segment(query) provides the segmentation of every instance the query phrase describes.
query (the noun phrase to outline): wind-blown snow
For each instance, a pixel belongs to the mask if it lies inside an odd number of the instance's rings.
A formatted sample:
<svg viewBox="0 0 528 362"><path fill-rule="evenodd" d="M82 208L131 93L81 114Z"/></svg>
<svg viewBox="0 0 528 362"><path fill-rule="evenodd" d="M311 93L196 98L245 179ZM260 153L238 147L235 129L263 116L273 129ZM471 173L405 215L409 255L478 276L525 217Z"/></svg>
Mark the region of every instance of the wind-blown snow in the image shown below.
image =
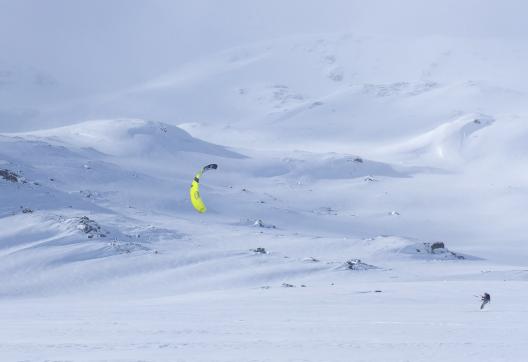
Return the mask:
<svg viewBox="0 0 528 362"><path fill-rule="evenodd" d="M0 59L0 184L0 318L4 327L0 345L0 361L339 361L345 358L361 361L525 361L526 351L527 249L525 245L528 134L525 66L528 54L524 38L475 36L470 34L400 31L391 32L314 32L286 30L274 37L250 28L247 33L205 44L169 65L137 70L142 75L110 78L108 84L97 86L97 79L70 84L63 74ZM194 174L210 162L220 166L200 178L200 191L209 211L197 214L187 197ZM490 292L493 302L480 311L479 294ZM265 15L279 5L270 5L260 8Z"/></svg>
<svg viewBox="0 0 528 362"><path fill-rule="evenodd" d="M135 120L96 121L43 131L3 135L0 157L6 178L1 179L0 262L3 277L0 293L6 301L21 297L29 307L34 299L50 314L58 313L57 306L84 319L87 313L64 306L65 301L91 308L99 316L97 304L73 302L79 298L108 298L108 318L119 321L120 305L111 299L131 299L137 302L123 307L134 327L153 326L171 338L156 339L154 330L144 336L151 341L140 350L137 342L125 345L115 339L115 327L102 320L95 329L81 329L69 345L54 344L53 331L47 344L34 341L43 327L36 327L19 342L4 343L0 349L5 356L34 359L41 355L55 356L89 350L89 360L99 358L96 350L120 345L114 357L140 355L149 358L163 351L156 360L172 360L176 349L192 360L203 357L194 347L201 343L209 350L224 333L248 333L249 325L223 326L219 336L196 339L194 329L212 332L210 323L201 324L190 315L177 319L189 328L188 332L169 331L158 313L175 316L172 308L206 309L212 323L224 312L247 322L261 324L264 317L275 322L265 325L259 335L267 344L245 344L236 338L222 344L227 353L218 358L226 361L239 346L245 355L272 349L279 360L292 359L282 350L298 344L284 336L284 343L274 344L276 327L285 326L312 339L309 329L339 320L352 342L330 333L318 341L319 349L338 359L341 350L363 345L363 354L374 361L395 347L399 354L423 358L431 346L442 345L436 358L454 350L470 359L478 345L478 356L484 356L483 342L469 337L471 310L478 311L473 295L485 290L495 296L512 292L500 282L521 283L525 280L523 239L514 232L523 228L522 205L516 201L523 188L512 184L513 173L505 171L499 179L480 165L500 159L509 164L497 150L494 136L516 138L504 130L499 135L482 133L500 125L521 127L516 121L469 114L402 142L376 151L382 162L360 156L334 153L237 151L198 140L179 128L161 123ZM193 173L209 160L219 163L219 169L202 177L202 194L210 210L204 216L194 212L186 196ZM261 302L279 305L298 295L306 299L295 313L260 310ZM413 333L432 327L436 340L413 335L414 347L395 337L401 325ZM510 347L522 350L520 339L512 337L497 350L516 358ZM108 339L79 344L102 327ZM455 329L466 345L451 337L437 337L444 328ZM388 327L390 332L381 346L370 338ZM404 320L389 318L387 313L404 314L410 308L418 312ZM329 309L320 319L309 318L308 310ZM254 314L240 306L240 299L256 305ZM431 324L426 307L443 317ZM519 305L493 306L495 310L519 310ZM142 308L155 309L150 320L143 316ZM208 309L210 298L220 300L218 307ZM486 177L497 184L472 184ZM503 341L500 330L488 337ZM69 322L63 331L79 328ZM358 318L360 312L378 319ZM6 314L17 314L6 304ZM487 192L488 202L481 200L482 192ZM422 298L435 298L434 306ZM293 316L300 322L282 321ZM484 218L491 218L496 223L483 223ZM401 301L414 295L413 303ZM32 315L33 323L45 323ZM510 215L504 224L504 209ZM30 344L31 348L20 351L21 346Z"/></svg>

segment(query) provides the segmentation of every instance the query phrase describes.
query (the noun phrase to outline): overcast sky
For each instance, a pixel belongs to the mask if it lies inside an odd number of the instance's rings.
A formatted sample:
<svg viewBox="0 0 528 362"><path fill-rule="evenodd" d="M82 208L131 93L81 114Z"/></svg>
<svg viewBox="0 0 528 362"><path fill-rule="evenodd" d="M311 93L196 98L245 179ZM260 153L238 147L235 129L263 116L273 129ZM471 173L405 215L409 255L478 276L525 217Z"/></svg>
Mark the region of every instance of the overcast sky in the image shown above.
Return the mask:
<svg viewBox="0 0 528 362"><path fill-rule="evenodd" d="M0 64L12 64L32 66L50 73L61 82L88 93L109 91L145 81L191 60L232 46L301 33L348 32L371 34L410 35L414 36L439 35L459 37L521 37L528 33L526 18L528 2L520 0L397 0L163 0L0 0ZM7 105L0 100L0 109Z"/></svg>
<svg viewBox="0 0 528 362"><path fill-rule="evenodd" d="M503 36L524 35L528 26L525 18L528 8L528 2L497 0L386 1L272 0L180 0L45 0L0 0L0 57L3 61L30 63L56 74L75 75L75 82L88 82L101 77L108 80L108 86L112 87L114 82L133 81L159 74L183 62L225 48L257 40L284 36L297 33L345 31L384 34L436 34L454 36ZM84 70L80 75L79 66Z"/></svg>

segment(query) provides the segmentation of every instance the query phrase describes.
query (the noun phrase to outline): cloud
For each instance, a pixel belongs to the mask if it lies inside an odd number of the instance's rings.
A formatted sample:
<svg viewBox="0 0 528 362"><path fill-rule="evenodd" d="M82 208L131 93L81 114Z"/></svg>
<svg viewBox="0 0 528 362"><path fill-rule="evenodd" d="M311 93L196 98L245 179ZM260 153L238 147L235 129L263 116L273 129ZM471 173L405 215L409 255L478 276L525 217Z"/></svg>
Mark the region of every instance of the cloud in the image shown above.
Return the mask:
<svg viewBox="0 0 528 362"><path fill-rule="evenodd" d="M248 1L244 0L143 1L137 0L22 0L16 1L0 0L0 63L5 71L10 66L20 64L37 69L41 74L49 74L67 91L64 95L65 99L115 91L146 81L188 62L233 46L302 33L350 32L355 33L397 36L500 37L524 37L528 31L528 26L524 19L528 6L524 1L440 0L436 1L400 0L329 0L325 1L283 0ZM5 100L0 100L0 110L6 108ZM31 103L22 108L33 108Z"/></svg>

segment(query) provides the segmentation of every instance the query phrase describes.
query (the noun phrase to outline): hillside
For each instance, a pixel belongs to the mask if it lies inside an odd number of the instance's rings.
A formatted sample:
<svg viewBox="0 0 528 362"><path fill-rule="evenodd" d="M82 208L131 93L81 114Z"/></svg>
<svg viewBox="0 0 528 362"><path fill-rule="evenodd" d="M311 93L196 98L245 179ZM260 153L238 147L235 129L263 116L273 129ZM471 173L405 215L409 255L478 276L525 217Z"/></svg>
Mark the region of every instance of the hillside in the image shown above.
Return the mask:
<svg viewBox="0 0 528 362"><path fill-rule="evenodd" d="M42 68L0 59L0 224L0 319L5 327L0 344L0 361L275 361L341 361L344 355L358 361L525 361L527 250L525 244L528 132L526 96L528 49L523 37L474 36L448 32L401 32L309 31L300 23L271 37L246 28L222 39L212 18L208 43L202 34L172 43L172 34L146 32L137 41L145 50L141 57L127 59L113 53L88 55L70 44L67 33L58 28L65 50L68 44L87 57L72 67L44 66L50 54L43 53ZM200 193L208 208L205 214L196 213L189 200L189 188L196 172L211 162L219 166L200 178ZM106 6L96 32L114 40L105 19L116 11L115 4ZM290 6L256 6L279 17L292 13ZM480 310L480 294L490 292L493 303ZM162 49L174 64L146 50ZM118 14L143 20L139 7L136 12ZM194 5L211 16L213 8ZM386 14L386 27L395 20ZM63 53L66 60L81 56ZM63 17L66 24L76 18Z"/></svg>

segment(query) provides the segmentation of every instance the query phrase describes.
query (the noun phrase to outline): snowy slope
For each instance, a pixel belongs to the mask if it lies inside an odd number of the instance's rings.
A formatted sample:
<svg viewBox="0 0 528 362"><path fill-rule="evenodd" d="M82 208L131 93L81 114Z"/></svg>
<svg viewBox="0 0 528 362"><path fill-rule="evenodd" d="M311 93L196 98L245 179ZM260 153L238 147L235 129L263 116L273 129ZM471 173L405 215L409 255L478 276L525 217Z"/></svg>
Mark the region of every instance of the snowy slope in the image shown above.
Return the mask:
<svg viewBox="0 0 528 362"><path fill-rule="evenodd" d="M366 140L387 141L395 137L404 137L413 132L424 132L440 125L447 120L475 112L491 115L525 112L524 100L527 81L522 70L528 56L528 47L519 39L477 38L459 38L435 36L367 36L351 33L292 36L243 45L197 58L149 81L119 90L58 105L46 112L45 117L64 120L109 117L121 117L157 119L174 124L181 124L194 135L217 143L263 149L304 149L312 145L330 152L337 149L351 153Z"/></svg>
<svg viewBox="0 0 528 362"><path fill-rule="evenodd" d="M315 270L331 271L334 266L355 258L380 260L379 264L391 263L398 254L385 247L364 248L362 240L388 234L403 237L410 246L440 241L477 257L489 258L492 239L501 235L503 240L502 253L512 253L510 260L519 260L524 257L515 234L504 234L494 226L486 228L479 221L483 212L493 215L492 210L470 210L477 200L466 194L472 179L483 173L479 166L462 173L441 163L435 158L459 158L474 136L495 124L490 118L467 116L440 127L388 151L393 160L399 153L407 164L410 153L421 166L406 166L375 161L352 155L294 152L285 158L269 153L252 152L246 155L195 139L180 129L158 123L132 120L96 121L58 129L3 136L5 147L3 152L4 166L24 175L24 182L2 181L2 187L15 196L3 203L4 215L19 214L24 206L36 212L27 214L27 219L36 216L35 225L43 224L42 217L48 220L66 220L87 216L97 222L105 221L116 230L108 243L101 243L101 249L113 241L137 244L138 251L157 250L151 239L167 242L176 235L207 249L205 260L220 258L226 264L230 258L251 255L250 249L271 247L269 267L296 270L295 274L313 273L313 269L300 262L306 258L326 256L326 267L317 266ZM207 215L196 215L187 201L187 188L193 173L209 160L220 163L220 170L206 175L202 192L210 209ZM470 186L490 191L490 204L500 201L516 207L515 197L519 191L507 185L512 178L505 176L505 180L493 187L486 185ZM232 242L205 242L217 235L232 235ZM68 243L77 243L84 235L67 235ZM458 223L467 225L449 230L443 228ZM196 252L201 256L203 251L190 248L189 258ZM225 264L221 269L231 278L229 268ZM459 211L446 213L456 203ZM78 258L63 258L66 264ZM167 231L158 236L157 227ZM284 257L293 258L292 263L284 262ZM453 186L449 180L463 180ZM432 194L427 190L432 187L438 192ZM348 258L341 255L350 248ZM457 213L466 217L457 221ZM512 216L510 220L514 227L516 218ZM344 236L346 241L334 243ZM135 230L145 230L142 236ZM493 252L498 262L500 254ZM312 250L304 255L303 249Z"/></svg>
<svg viewBox="0 0 528 362"><path fill-rule="evenodd" d="M52 332L46 345L34 343L40 332L25 335L0 346L1 353L10 358L76 354L75 360L97 360L97 350L120 346L113 359L136 355L170 361L174 356L174 347L190 360L201 354L194 348L202 342L209 354L215 344L229 351L218 360L227 360L241 342L238 338L214 342L214 338L194 339L193 324L210 333L215 327L197 321L198 315L177 318L173 308L207 309L211 323L220 322L219 313L234 314L251 324L239 327L224 325L222 333L240 333L267 318L259 338L269 342L280 361L295 358L281 351L298 342L289 339L283 344L273 345L275 331L290 314L299 320L290 327L309 337L310 329L341 317L347 305L366 315L384 314L376 325L369 318L342 326L344 334L353 325L366 331L360 335L349 332L363 346L367 360L376 360L393 348L419 359L427 355L434 360L453 350L468 357L476 350L467 346L445 349L433 358L426 351L437 343L455 344L454 338L412 338L423 347L405 347L405 340L394 338L402 324L416 337L424 327L440 332L453 327L462 339L479 345L477 356L490 355L481 342L468 338L470 311L478 308L472 296L483 290L505 296L527 280L523 262L527 255L519 232L525 227L519 195L524 192L517 168L497 174L485 166L499 162L513 166L523 165L524 152L509 160L523 145L518 136L527 131L522 121L470 113L417 136L375 150L376 160L357 154L231 149L196 139L180 128L157 122L124 119L86 122L67 127L1 136L2 200L0 243L1 296L7 300L23 299L26 305L8 314L18 313L38 300L48 315L58 314L57 306L65 312L83 319L87 312L101 315L96 304L86 304L78 300L105 300L109 320L120 320L116 313L130 314L130 338L138 338L134 331L149 326L167 330L158 312L179 319L185 332L170 331L160 340L152 330L143 337L152 340L141 347L116 340L114 327L101 320L95 329L82 329L68 346L56 344L55 333L77 328L70 323ZM195 213L186 196L192 175L205 163L217 162L220 168L203 176L202 193L210 211L203 215ZM403 314L411 308L427 319L423 304L432 299L458 312L440 317L437 324L422 324L414 317L403 320L389 318L388 304ZM337 337L330 333L316 343L334 359L356 344L343 340L342 347L330 343ZM293 304L301 309L283 316L274 309L292 300L307 299ZM521 350L519 339L513 337L497 348L505 355L511 346ZM390 328L382 349L369 336ZM98 330L106 334L109 342L93 341L79 346ZM247 344L239 356L262 352L262 346ZM257 306L259 317L237 305L240 300ZM333 308L321 320L308 317L312 310L328 309ZM48 327L34 315L34 332ZM152 320L143 318L143 309L155 310ZM218 308L208 308L210 297L218 301ZM276 307L261 311L262 301ZM505 341L500 328L495 340ZM115 300L130 300L132 304L116 304ZM62 303L83 306L85 312ZM519 310L519 304L500 307ZM80 358L83 347L90 357ZM32 345L21 353L22 345Z"/></svg>
<svg viewBox="0 0 528 362"><path fill-rule="evenodd" d="M60 100L61 87L52 81L39 84L31 70L0 70L0 91L16 100L26 87L39 100L34 118L64 126L20 132L13 122L0 137L0 318L10 329L1 336L0 359L18 361L249 361L340 361L345 355L366 361L404 360L415 361L525 361L527 252L525 245L528 125L525 102L528 81L521 70L528 57L526 45L518 39L366 36L345 33L289 36L213 52L154 78L122 89ZM189 203L188 190L194 173L210 162L220 166L201 178L201 192L209 211L198 215ZM481 312L477 296L485 291L492 293L493 303ZM17 122L17 115L0 103L0 121ZM43 86L52 88L48 99L39 98Z"/></svg>

